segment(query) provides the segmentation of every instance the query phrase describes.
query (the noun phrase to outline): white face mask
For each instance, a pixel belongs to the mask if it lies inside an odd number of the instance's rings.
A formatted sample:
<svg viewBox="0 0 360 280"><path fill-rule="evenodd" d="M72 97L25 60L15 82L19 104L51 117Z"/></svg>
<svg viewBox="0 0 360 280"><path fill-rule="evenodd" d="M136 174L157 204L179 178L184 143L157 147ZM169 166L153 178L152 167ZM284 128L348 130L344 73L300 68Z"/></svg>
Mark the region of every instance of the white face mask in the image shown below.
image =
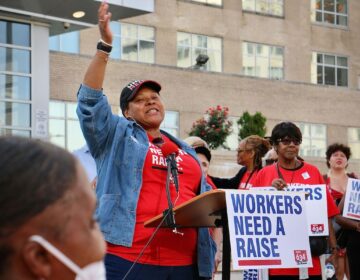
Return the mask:
<svg viewBox="0 0 360 280"><path fill-rule="evenodd" d="M106 275L104 262L102 261L91 263L82 268L81 268L66 256L58 249L41 236L37 235L30 236L30 240L38 243L42 246L54 256L67 267L76 274L75 280L106 280Z"/></svg>

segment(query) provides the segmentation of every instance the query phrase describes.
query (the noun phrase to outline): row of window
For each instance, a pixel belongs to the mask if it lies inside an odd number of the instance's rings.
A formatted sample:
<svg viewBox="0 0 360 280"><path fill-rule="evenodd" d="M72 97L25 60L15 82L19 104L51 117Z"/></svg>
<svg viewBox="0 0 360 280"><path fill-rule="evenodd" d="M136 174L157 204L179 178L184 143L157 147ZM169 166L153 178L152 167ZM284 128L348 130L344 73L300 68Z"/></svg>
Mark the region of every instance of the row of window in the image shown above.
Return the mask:
<svg viewBox="0 0 360 280"><path fill-rule="evenodd" d="M76 103L68 102L51 101L49 109L49 134L50 141L62 147L72 151L81 147L85 143L76 113ZM300 156L305 157L324 157L327 146L327 134L326 125L319 124L297 123L297 124L302 132L303 141L300 147ZM162 124L161 128L165 130L176 137L179 137L179 113L175 111L166 111L165 118ZM348 143L352 150L353 158L360 159L360 128L348 128ZM237 118L231 117L233 124L233 129L232 133L227 140L227 144L231 150L236 150L238 145L238 127L236 123ZM119 109L119 115L121 115L121 111Z"/></svg>
<svg viewBox="0 0 360 280"><path fill-rule="evenodd" d="M148 63L155 63L155 30L151 27L116 22L112 22L114 32L113 49L110 57L117 59L121 59ZM242 75L257 77L272 79L284 79L284 47L248 42L242 43ZM177 67L189 68L194 66L197 57L201 54L206 54L209 58L208 62L204 65L203 69L209 71L222 72L222 39L220 38L182 32L177 32ZM312 55L311 74L311 82L316 84L342 86L348 87L348 57L314 52ZM54 50L70 50L71 45L77 45L75 39L74 33L69 33L50 38L50 48ZM61 45L67 46L66 49L61 49ZM64 43L70 39L73 43ZM74 47L73 51L78 51L78 47Z"/></svg>
<svg viewBox="0 0 360 280"><path fill-rule="evenodd" d="M6 135L10 134L14 135L30 137L31 135L31 45L31 34L30 30L31 26L29 24L0 20L0 135Z"/></svg>
<svg viewBox="0 0 360 280"><path fill-rule="evenodd" d="M339 26L346 27L348 24L348 4L347 0L311 0L311 21L335 26ZM266 15L270 15L282 17L284 16L284 0L242 0L242 7L243 11L246 11L260 13ZM194 2L198 2L218 6L222 6L222 0L191 0Z"/></svg>

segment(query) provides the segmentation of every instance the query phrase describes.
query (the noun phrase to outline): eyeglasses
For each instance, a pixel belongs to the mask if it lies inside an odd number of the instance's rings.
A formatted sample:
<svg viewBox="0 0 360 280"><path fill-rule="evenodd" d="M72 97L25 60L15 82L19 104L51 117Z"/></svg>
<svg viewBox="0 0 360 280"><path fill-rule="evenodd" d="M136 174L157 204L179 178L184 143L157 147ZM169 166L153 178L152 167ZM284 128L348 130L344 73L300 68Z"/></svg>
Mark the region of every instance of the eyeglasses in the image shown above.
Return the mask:
<svg viewBox="0 0 360 280"><path fill-rule="evenodd" d="M291 143L291 142L295 145L300 145L302 141L298 139L294 138L287 138L281 139L281 138L277 140L278 144L280 142L285 145L290 145Z"/></svg>

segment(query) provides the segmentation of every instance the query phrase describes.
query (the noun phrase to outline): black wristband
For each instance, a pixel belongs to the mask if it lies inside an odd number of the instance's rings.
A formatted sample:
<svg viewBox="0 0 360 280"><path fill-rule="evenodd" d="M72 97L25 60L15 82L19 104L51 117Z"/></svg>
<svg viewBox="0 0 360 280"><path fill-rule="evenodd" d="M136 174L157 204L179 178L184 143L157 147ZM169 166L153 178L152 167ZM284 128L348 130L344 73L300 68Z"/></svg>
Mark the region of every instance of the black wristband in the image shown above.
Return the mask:
<svg viewBox="0 0 360 280"><path fill-rule="evenodd" d="M101 39L97 44L97 50L99 50L107 54L111 54L110 53L112 49L112 46L103 42Z"/></svg>

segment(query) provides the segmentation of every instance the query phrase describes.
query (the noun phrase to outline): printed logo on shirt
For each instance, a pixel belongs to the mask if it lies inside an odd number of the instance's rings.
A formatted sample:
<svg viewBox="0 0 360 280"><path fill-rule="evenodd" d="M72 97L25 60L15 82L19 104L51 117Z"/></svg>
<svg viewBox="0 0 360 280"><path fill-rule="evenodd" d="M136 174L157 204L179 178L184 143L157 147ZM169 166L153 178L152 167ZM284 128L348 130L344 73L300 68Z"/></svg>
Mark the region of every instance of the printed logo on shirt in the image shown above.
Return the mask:
<svg viewBox="0 0 360 280"><path fill-rule="evenodd" d="M309 180L310 176L308 172L306 172L302 173L302 175L303 179L307 180L308 178Z"/></svg>
<svg viewBox="0 0 360 280"><path fill-rule="evenodd" d="M161 149L152 143L150 141L149 146L149 151L151 155L151 160L152 168L160 169L163 170L167 170L167 166L166 159L163 155ZM180 149L178 149L178 155L175 159L177 163L178 172L182 174L183 169L182 165L183 159L182 157L187 154L186 152Z"/></svg>

